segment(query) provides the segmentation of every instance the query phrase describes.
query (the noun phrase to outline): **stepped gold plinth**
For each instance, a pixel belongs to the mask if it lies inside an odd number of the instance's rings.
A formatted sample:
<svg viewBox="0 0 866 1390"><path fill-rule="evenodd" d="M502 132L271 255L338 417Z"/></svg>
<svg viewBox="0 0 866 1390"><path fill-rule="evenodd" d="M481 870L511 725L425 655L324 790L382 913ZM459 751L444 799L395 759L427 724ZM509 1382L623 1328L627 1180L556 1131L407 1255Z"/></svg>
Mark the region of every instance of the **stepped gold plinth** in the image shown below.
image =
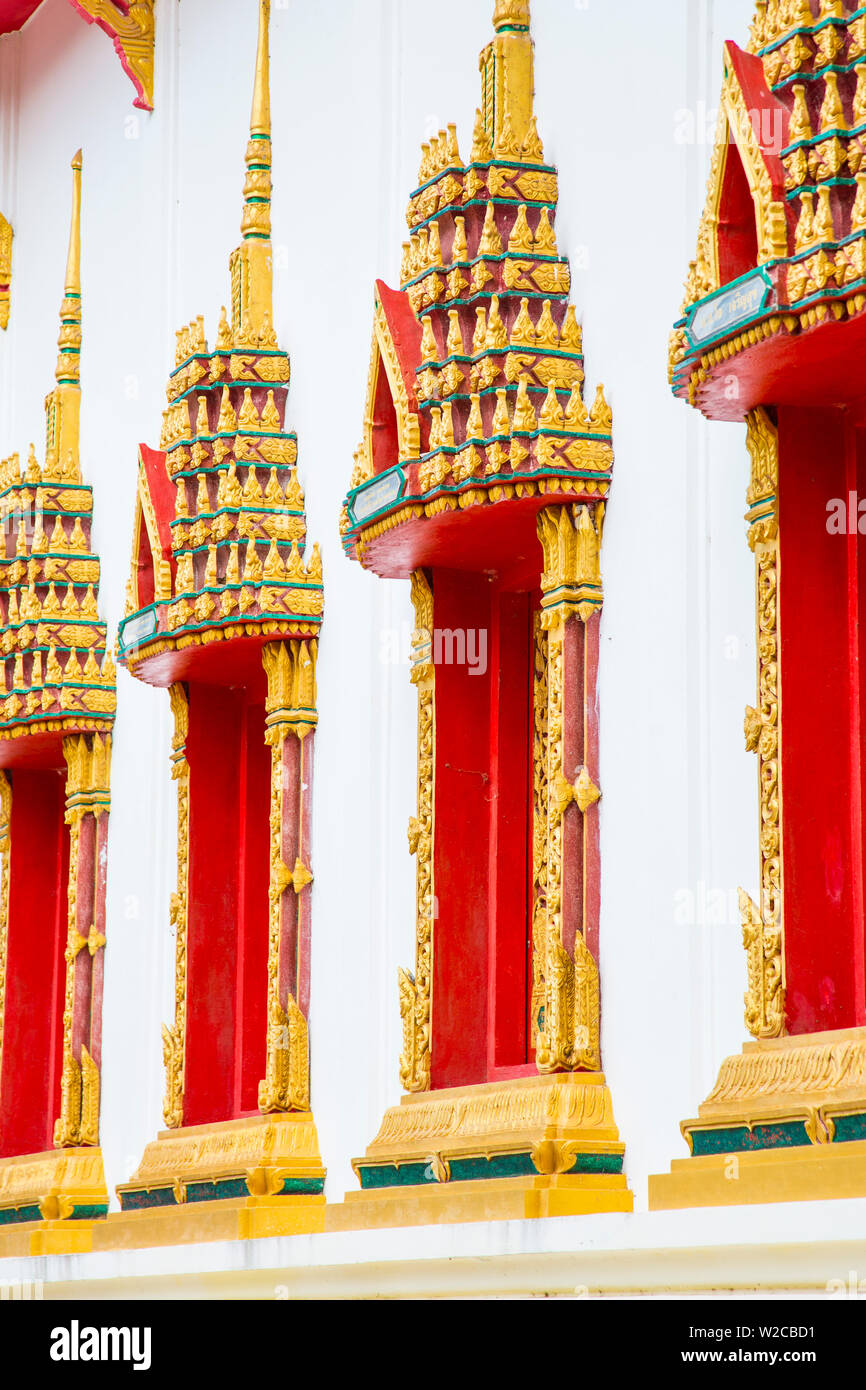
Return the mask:
<svg viewBox="0 0 866 1390"><path fill-rule="evenodd" d="M92 1228L104 1221L109 1206L101 1150L94 1146L54 1150L37 1154L0 1160L0 1258L34 1255L83 1253L92 1250Z"/></svg>
<svg viewBox="0 0 866 1390"><path fill-rule="evenodd" d="M672 1161L671 1173L649 1177L649 1206L653 1210L813 1200L866 1196L866 1030L861 1028L746 1043L741 1054L726 1058L713 1091L699 1108L698 1117L680 1124L692 1157Z"/></svg>
<svg viewBox="0 0 866 1390"><path fill-rule="evenodd" d="M632 1211L634 1200L622 1171L624 1148L614 1121L611 1096L602 1073L568 1073L407 1095L385 1114L379 1133L363 1158L352 1161L362 1189L348 1194L343 1204L327 1207L326 1230L336 1230Z"/></svg>
<svg viewBox="0 0 866 1390"><path fill-rule="evenodd" d="M148 1145L140 1166L129 1182L116 1188L123 1211L111 1214L94 1240L93 1249L99 1250L251 1238L322 1231L325 1223L324 1172L311 1112L272 1115L166 1131Z"/></svg>

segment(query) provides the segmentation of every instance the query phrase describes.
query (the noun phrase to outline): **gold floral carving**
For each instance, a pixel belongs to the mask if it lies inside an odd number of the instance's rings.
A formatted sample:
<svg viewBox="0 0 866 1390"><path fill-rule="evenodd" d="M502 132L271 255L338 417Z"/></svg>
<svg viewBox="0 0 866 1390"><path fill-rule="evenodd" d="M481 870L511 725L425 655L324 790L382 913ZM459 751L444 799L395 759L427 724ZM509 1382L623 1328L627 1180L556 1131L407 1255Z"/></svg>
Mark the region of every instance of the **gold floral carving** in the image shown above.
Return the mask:
<svg viewBox="0 0 866 1390"><path fill-rule="evenodd" d="M825 1098L828 1092L844 1095L850 1092L866 1092L866 1038L859 1029L855 1036L827 1042L815 1042L808 1038L786 1040L786 1046L756 1047L749 1045L743 1053L725 1059L714 1087L700 1111L706 1106L735 1105L760 1098L766 1102L789 1098L793 1095L812 1099Z"/></svg>
<svg viewBox="0 0 866 1390"><path fill-rule="evenodd" d="M8 327L10 311L12 253L13 239L14 235L12 226L4 216L0 213L0 328L5 331Z"/></svg>
<svg viewBox="0 0 866 1390"><path fill-rule="evenodd" d="M777 495L778 487L778 446L776 430L765 411L758 409L747 416L747 442L752 461L752 474L748 494L750 516L758 515L749 539L756 556L758 675L759 707L747 709L745 721L746 748L758 754L759 774L761 883L760 906L740 889L743 936L748 961L748 988L745 998L747 1028L757 1038L774 1038L784 1031L785 989L784 980L783 885L780 808L781 802L779 683L778 569L779 564Z"/></svg>
<svg viewBox="0 0 866 1390"><path fill-rule="evenodd" d="M416 624L413 640L413 666L411 678L418 691L418 811L409 828L409 848L416 857L416 962L414 975L401 968L399 972L399 991L403 1036L403 1049L400 1060L400 1081L406 1090L412 1092L429 1090L431 1074L433 925L435 913L433 873L435 721L435 675L432 657L433 595L425 574L419 570L412 575L412 595Z"/></svg>
<svg viewBox="0 0 866 1390"><path fill-rule="evenodd" d="M540 612L534 615L534 671L533 694L534 727L533 736L533 858L532 972L530 1017L535 1025L541 1016L545 1000L545 966L547 947L547 920L545 906L547 898L547 851L548 767L547 744L548 722L548 634L542 623Z"/></svg>
<svg viewBox="0 0 866 1390"><path fill-rule="evenodd" d="M266 702L266 742L276 748L289 733L302 739L317 725L317 693L316 670L318 645L317 640L270 643L262 648L262 658L268 681L268 692Z"/></svg>
<svg viewBox="0 0 866 1390"><path fill-rule="evenodd" d="M771 179L753 123L752 116L738 81L729 52L726 48L725 74L705 206L700 225L696 258L690 265L685 294L684 310L697 300L720 288L718 252L718 218L727 159L737 156L741 159L754 204L759 264L785 258L788 253L787 226L785 204L774 197Z"/></svg>
<svg viewBox="0 0 866 1390"><path fill-rule="evenodd" d="M135 104L153 110L154 96L155 0L130 0L126 13L111 0L73 0L74 7L97 24L113 40L115 49L125 70L139 94Z"/></svg>
<svg viewBox="0 0 866 1390"><path fill-rule="evenodd" d="M778 489L778 441L776 428L766 411L759 407L748 414L747 421L747 446L751 460L751 473L747 496L748 511L746 519L750 522L748 539L753 552L758 544L769 544L778 538L778 521L776 504Z"/></svg>
<svg viewBox="0 0 866 1390"><path fill-rule="evenodd" d="M282 1168L291 1177L324 1176L315 1125L309 1111L299 1114L258 1117L195 1128L160 1138L148 1144L140 1164L129 1183L118 1188L118 1193L175 1184L181 1189L191 1181L205 1181L237 1175L251 1180L253 1187L261 1189L267 1170Z"/></svg>
<svg viewBox="0 0 866 1390"><path fill-rule="evenodd" d="M308 1032L306 1018L290 994L284 1011L277 1000L272 1003L268 1027L266 1076L259 1086L258 1106L262 1113L296 1110L308 1110L310 1105Z"/></svg>
<svg viewBox="0 0 866 1390"><path fill-rule="evenodd" d="M600 1147L616 1149L619 1139L609 1090L599 1073L523 1078L408 1097L386 1111L378 1133L366 1152L366 1160L409 1159L430 1154L482 1153L550 1143L588 1141L596 1153ZM539 1150L539 1160L544 1163L545 1155Z"/></svg>
<svg viewBox="0 0 866 1390"><path fill-rule="evenodd" d="M537 525L544 556L544 568L542 576L542 624L547 627L558 626L574 614L584 622L602 606L603 595L600 568L600 552L604 512L604 503L595 506L551 507L539 512Z"/></svg>
<svg viewBox="0 0 866 1390"><path fill-rule="evenodd" d="M172 777L177 783L178 811L177 860L177 889L171 896L170 918L176 937L175 993L175 1013L172 1027L163 1024L162 1033L166 1083L163 1117L168 1128L179 1128L183 1123L186 1022L188 906L190 768L186 756L185 748L189 725L189 713L186 689L180 682L170 686L171 707L174 719L174 731L172 747Z"/></svg>

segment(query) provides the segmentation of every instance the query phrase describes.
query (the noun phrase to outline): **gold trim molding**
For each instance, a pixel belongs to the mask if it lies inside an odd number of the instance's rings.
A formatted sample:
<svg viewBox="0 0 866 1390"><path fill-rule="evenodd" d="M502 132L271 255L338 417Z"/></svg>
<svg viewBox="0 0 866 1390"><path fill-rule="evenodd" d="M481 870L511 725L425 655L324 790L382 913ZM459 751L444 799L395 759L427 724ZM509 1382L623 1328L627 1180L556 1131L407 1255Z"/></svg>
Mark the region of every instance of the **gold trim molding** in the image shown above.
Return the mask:
<svg viewBox="0 0 866 1390"><path fill-rule="evenodd" d="M0 213L0 329L4 330L8 328L10 316L11 294L12 253L14 234L12 226L4 216Z"/></svg>
<svg viewBox="0 0 866 1390"><path fill-rule="evenodd" d="M169 690L174 726L171 757L172 777L177 783L177 889L171 896L170 920L176 934L175 980L175 1012L172 1026L163 1025L162 1034L166 1084L163 1112L165 1123L172 1129L180 1127L183 1121L186 1025L189 839L190 787L190 770L186 755L186 744L189 728L189 709L186 689L182 683L174 683Z"/></svg>
<svg viewBox="0 0 866 1390"><path fill-rule="evenodd" d="M750 526L749 544L755 553L758 681L758 708L747 707L744 728L747 750L757 753L760 808L761 905L757 905L742 888L739 897L748 967L745 1019L749 1032L756 1038L778 1037L784 1030L785 1003L781 802L780 642L778 604L779 566L778 485L778 440L776 428L765 410L758 408L747 415L747 445L753 465L747 497Z"/></svg>
<svg viewBox="0 0 866 1390"><path fill-rule="evenodd" d="M416 623L413 639L413 660L411 680L418 690L418 812L409 825L409 849L416 857L416 959L414 975L401 968L398 977L401 1020L403 1029L403 1049L400 1059L400 1081L408 1092L428 1091L431 1083L433 929L435 911L433 849L434 841L435 673L432 656L433 614L433 596L427 577L419 570L412 575L411 594Z"/></svg>

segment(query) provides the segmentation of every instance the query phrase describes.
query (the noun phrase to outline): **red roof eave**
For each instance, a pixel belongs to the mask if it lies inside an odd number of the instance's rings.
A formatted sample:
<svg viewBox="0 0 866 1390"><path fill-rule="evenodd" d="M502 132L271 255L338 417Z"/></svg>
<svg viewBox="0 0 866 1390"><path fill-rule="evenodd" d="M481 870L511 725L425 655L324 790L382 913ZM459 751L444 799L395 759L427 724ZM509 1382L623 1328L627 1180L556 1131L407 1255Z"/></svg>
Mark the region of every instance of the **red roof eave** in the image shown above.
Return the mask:
<svg viewBox="0 0 866 1390"><path fill-rule="evenodd" d="M784 203L786 194L785 169L781 159L781 151L788 145L790 117L787 107L769 90L762 61L758 56L743 51L733 40L725 43L725 55L740 88L762 158L771 181L773 199Z"/></svg>
<svg viewBox="0 0 866 1390"><path fill-rule="evenodd" d="M392 290L381 280L376 280L376 295L385 317L397 357L410 406L413 411L418 411L416 391L417 373L422 364L422 330L407 294L403 291Z"/></svg>

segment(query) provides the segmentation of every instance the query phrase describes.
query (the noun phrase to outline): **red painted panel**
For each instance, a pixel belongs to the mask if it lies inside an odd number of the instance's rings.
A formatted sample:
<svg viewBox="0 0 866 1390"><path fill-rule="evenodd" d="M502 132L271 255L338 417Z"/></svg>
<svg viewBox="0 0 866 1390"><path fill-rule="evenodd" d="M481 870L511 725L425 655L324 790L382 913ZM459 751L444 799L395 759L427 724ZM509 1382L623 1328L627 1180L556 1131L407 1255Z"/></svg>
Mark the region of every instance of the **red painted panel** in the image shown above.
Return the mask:
<svg viewBox="0 0 866 1390"><path fill-rule="evenodd" d="M488 983L490 784L489 718L491 677L490 668L482 675L471 675L467 665L447 660L448 641L442 640L436 675L436 736L434 882L437 910L434 926L432 1086L437 1088L482 1082L486 1079L488 1052ZM433 573L434 621L437 633L490 630L491 582L484 576L437 570Z"/></svg>
<svg viewBox="0 0 866 1390"><path fill-rule="evenodd" d="M15 32L21 28L40 5L43 0L0 0L0 34Z"/></svg>
<svg viewBox="0 0 866 1390"><path fill-rule="evenodd" d="M758 249L755 207L740 155L735 143L728 146L721 196L718 236L718 249L720 284L725 285L753 270L758 262Z"/></svg>
<svg viewBox="0 0 866 1390"><path fill-rule="evenodd" d="M530 888L531 856L532 786L531 766L533 651L531 597L526 594L494 594L489 657L491 672L490 738L491 756L490 910L489 915L490 967L489 992L490 1024L490 1068L520 1066L527 1062L527 1016L529 948L531 944Z"/></svg>
<svg viewBox="0 0 866 1390"><path fill-rule="evenodd" d="M185 1122L191 1125L232 1119L235 1106L236 965L238 944L239 862L241 772L245 732L243 692L193 683L189 689L189 733L186 750L190 768L190 787L187 1020Z"/></svg>
<svg viewBox="0 0 866 1390"><path fill-rule="evenodd" d="M849 595L849 550L845 536L827 533L827 500L847 497L845 418L843 411L786 407L779 412L780 478L779 482L782 774L784 902L788 1029L793 1035L866 1023L862 991L856 988L853 963L862 952L863 924L854 883L862 871L862 861L852 861L852 725L851 718L852 676Z"/></svg>
<svg viewBox="0 0 866 1390"><path fill-rule="evenodd" d="M271 750L264 742L265 705L247 705L245 713L244 813L239 844L243 890L240 922L243 934L238 946L239 1017L241 1021L238 1071L236 1077L236 1113L257 1113L259 1082L265 1077L266 1059L269 897L269 825Z"/></svg>
<svg viewBox="0 0 866 1390"><path fill-rule="evenodd" d="M42 1152L52 1147L54 1122L59 1113L62 1064L62 1020L64 996L68 857L68 833L64 825L65 774L59 771L17 769L12 775L11 858L5 1020L0 1089L0 1157Z"/></svg>

